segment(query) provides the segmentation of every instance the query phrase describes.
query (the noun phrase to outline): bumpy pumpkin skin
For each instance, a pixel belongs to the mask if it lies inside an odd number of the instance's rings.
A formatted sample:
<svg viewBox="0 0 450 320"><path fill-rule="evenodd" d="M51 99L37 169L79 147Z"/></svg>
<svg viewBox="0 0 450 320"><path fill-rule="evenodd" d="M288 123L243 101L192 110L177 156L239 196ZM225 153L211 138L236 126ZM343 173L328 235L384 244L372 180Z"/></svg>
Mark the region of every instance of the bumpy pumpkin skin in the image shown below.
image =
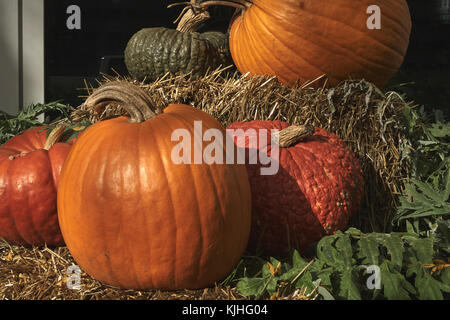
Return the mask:
<svg viewBox="0 0 450 320"><path fill-rule="evenodd" d="M280 148L279 159L279 172L275 175L260 175L261 164L249 164L247 151L247 166L252 192L252 226L249 244L249 250L260 250L273 255L284 255L288 249L295 248L303 253L307 250L309 245L317 241L324 236L346 228L349 219L359 208L363 193L363 177L356 158L352 152L337 136L317 127L314 135L309 137L292 147L286 148ZM281 130L290 126L287 122L276 121L233 122L227 129L240 129L247 130L251 128L257 130L266 129L270 135L270 129ZM244 140L235 140L239 147L249 149L249 138L244 145ZM271 146L269 142L268 151L271 155ZM261 150L265 151L264 146Z"/></svg>
<svg viewBox="0 0 450 320"><path fill-rule="evenodd" d="M363 0L301 0L252 0L253 5L235 20L230 31L230 50L236 67L243 73L250 72L251 75L276 75L283 84L292 85L298 80L302 83L313 80L324 74L328 76L328 84L333 86L350 77L357 79L363 78L381 87L397 72L402 63L409 44L411 28L411 20L408 6L405 0L385 0L381 1ZM367 12L368 7L375 4L381 8L381 30L369 30L366 23L370 16ZM322 81L315 84L320 85Z"/></svg>
<svg viewBox="0 0 450 320"><path fill-rule="evenodd" d="M41 246L45 244L52 246L62 246L64 242L59 227L57 213L57 190L60 172L65 159L71 148L71 143L57 143L47 151L43 149L46 141L47 130L43 130L41 126L26 131L22 134L13 138L0 147L0 237L12 244L19 245ZM19 155L23 152L27 153L23 155Z"/></svg>
<svg viewBox="0 0 450 320"><path fill-rule="evenodd" d="M198 33L182 32L172 29L160 28L145 28L136 33L129 41L125 51L125 63L131 76L141 81L145 80L150 81L154 81L169 72L175 75L188 74L191 72L195 76L206 74L207 69L214 70L220 66L225 67L233 64L228 46L228 37L224 34L217 32Z"/></svg>
<svg viewBox="0 0 450 320"><path fill-rule="evenodd" d="M96 123L88 128L72 149L62 170L58 198L59 221L64 238L71 253L82 269L96 279L111 286L132 289L166 289L170 290L208 287L226 276L238 262L246 247L250 231L251 216L251 203L250 188L245 165L197 164L174 164L171 157L172 148L180 142L171 142L171 136L175 129L185 128L191 133L193 146L193 121L202 121L203 131L212 128L225 130L217 120L201 111L187 105L173 105L166 108L163 113L142 123L129 123L127 116Z"/></svg>

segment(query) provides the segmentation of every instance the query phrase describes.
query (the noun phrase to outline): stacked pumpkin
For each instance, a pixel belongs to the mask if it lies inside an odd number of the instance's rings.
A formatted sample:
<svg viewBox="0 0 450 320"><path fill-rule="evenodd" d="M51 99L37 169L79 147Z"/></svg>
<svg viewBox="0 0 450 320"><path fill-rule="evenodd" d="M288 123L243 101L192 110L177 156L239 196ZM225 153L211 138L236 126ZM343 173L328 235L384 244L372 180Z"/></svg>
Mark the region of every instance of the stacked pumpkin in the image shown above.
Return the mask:
<svg viewBox="0 0 450 320"><path fill-rule="evenodd" d="M280 255L293 246L303 251L323 236L345 228L350 217L357 212L362 199L363 178L355 156L340 138L322 129L305 124L299 126L277 121L256 121L231 124L227 130L213 117L190 106L177 104L160 110L153 107L150 96L137 85L126 81L112 81L100 86L84 103L89 108L100 110L112 103L121 105L130 115L98 122L89 127L73 144L43 145L46 139L45 131L30 130L0 147L0 236L16 244L43 245L63 245L62 237L77 263L94 278L112 286L137 289L177 289L206 287L226 276L237 263L246 248ZM382 86L399 67L406 50L411 25L407 6L403 0L386 0L379 6L385 15L383 30L369 30L366 25L368 0L353 2L346 0L332 1L214 0L191 3L190 20L186 22L188 33L160 29L144 30L130 41L126 54L130 72L140 79L155 79L168 71L174 73L202 72L207 68L224 63L223 46L212 34L206 37L196 34L191 23L211 5L224 4L238 8L241 12L231 25L229 43L233 60L240 71L252 75L274 75L285 84L312 81L325 73L331 85L351 76L368 79ZM223 135L232 132L237 139L232 153L245 152L246 164L197 161L196 155L209 146L197 138L213 131ZM278 169L267 175L261 175L264 164L252 162L250 156L253 149L276 162ZM166 36L174 40L175 54L158 42ZM198 48L194 59L178 56L189 48ZM227 160L230 151L223 142L214 152L222 152ZM148 44L157 51L135 52ZM177 137L192 147L180 149ZM173 159L186 149L181 162ZM154 60L175 57L175 62ZM238 131L250 139L239 139Z"/></svg>
<svg viewBox="0 0 450 320"><path fill-rule="evenodd" d="M325 76L329 85L333 86L350 77L357 79L364 78L382 88L401 66L408 47L411 30L411 20L408 6L405 0L383 0L374 5L373 0L300 0L225 0L219 1L211 0L201 1L191 0L191 6L205 10L212 5L223 5L237 8L238 13L231 25L229 39L230 50L233 61L241 73L253 75L274 75L285 85L293 85L298 81L317 86L323 82L316 80Z"/></svg>

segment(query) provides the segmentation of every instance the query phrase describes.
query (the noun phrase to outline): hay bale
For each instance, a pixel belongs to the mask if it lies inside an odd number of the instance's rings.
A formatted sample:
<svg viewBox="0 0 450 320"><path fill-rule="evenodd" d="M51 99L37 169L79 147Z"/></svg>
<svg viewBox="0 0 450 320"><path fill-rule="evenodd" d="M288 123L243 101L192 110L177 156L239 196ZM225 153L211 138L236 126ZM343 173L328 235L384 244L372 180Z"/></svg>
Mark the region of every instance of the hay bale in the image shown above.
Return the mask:
<svg viewBox="0 0 450 320"><path fill-rule="evenodd" d="M192 105L211 114L222 122L224 126L236 121L259 120L280 120L295 124L310 124L321 127L340 136L357 155L364 174L365 182L365 197L360 212L350 224L366 232L389 232L390 222L397 204L397 197L403 188L404 182L408 174L408 166L401 152L406 144L406 133L403 127L403 111L407 103L401 95L395 92L384 93L373 85L365 81L345 81L336 87L313 89L307 85L292 87L283 86L274 78L241 76L237 74L227 77L222 76L222 70L216 70L203 77L194 79L189 77L167 75L161 79L149 84L135 82L148 92L152 98L152 102L156 107L163 108L172 103L182 103ZM71 115L74 120L89 118L92 123L109 117L126 114L118 105L109 105L99 113L95 110L89 110L83 105ZM133 80L105 77L100 83L114 80L131 81ZM94 89L89 87L88 94Z"/></svg>
<svg viewBox="0 0 450 320"><path fill-rule="evenodd" d="M219 70L197 79L169 75L151 84L137 83L149 93L156 107L163 108L172 103L190 104L207 112L219 119L225 126L235 121L255 120L281 120L298 124L306 123L322 127L340 136L357 155L363 171L366 186L364 202L359 213L350 224L367 232L389 232L391 218L397 203L397 196L402 190L409 171L407 161L403 157L403 149L406 144L406 133L402 125L404 108L407 104L402 96L394 92L384 93L366 81L347 81L334 88L311 89L306 86L290 88L278 83L274 78L235 76L224 78ZM0 299L178 299L244 299L235 288L217 286L203 290L168 292L153 290L147 292L117 289L105 286L82 272L80 290L72 290L67 287L68 274L66 269L75 263L67 248L29 248L11 245L0 241L0 276L2 280L0 288ZM103 110L91 110L82 105L72 113L71 118L62 121L77 121L88 119L93 123L107 118L126 114L120 106L110 104ZM99 83L118 79L104 78ZM94 87L87 87L88 95Z"/></svg>
<svg viewBox="0 0 450 320"><path fill-rule="evenodd" d="M51 248L46 247L40 248L35 247L11 246L6 242L0 240L0 300L214 300L242 300L246 298L239 294L235 287L217 285L213 287L200 290L188 290L170 291L153 290L143 291L119 289L104 285L81 270L79 287L72 287L67 284L77 285L72 277L76 274L68 267L76 267L76 263L72 257L67 247Z"/></svg>

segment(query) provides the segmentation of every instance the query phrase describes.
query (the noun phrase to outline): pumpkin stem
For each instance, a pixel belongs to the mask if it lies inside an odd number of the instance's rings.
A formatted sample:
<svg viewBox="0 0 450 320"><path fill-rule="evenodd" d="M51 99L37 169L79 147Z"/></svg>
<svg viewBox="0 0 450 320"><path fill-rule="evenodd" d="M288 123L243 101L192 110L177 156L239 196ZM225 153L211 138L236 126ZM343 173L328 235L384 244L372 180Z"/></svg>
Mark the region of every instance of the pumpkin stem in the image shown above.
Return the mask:
<svg viewBox="0 0 450 320"><path fill-rule="evenodd" d="M186 5L191 6L197 9L200 8L205 11L209 6L227 6L232 7L243 10L247 9L252 6L252 1L248 0L212 0L206 1L202 3L201 4L199 0L192 0L189 2L182 2L174 3L168 6L168 8L170 8L181 5Z"/></svg>
<svg viewBox="0 0 450 320"><path fill-rule="evenodd" d="M112 81L105 83L95 90L86 100L84 104L87 108L91 108L96 110L103 109L109 104L113 103L118 104L128 112L131 118L129 122L134 123L140 123L152 118L163 111L158 108L152 107L151 96L136 84L126 81L116 80L118 81Z"/></svg>
<svg viewBox="0 0 450 320"><path fill-rule="evenodd" d="M58 142L67 128L67 126L63 124L61 124L59 125L53 129L47 138L46 142L44 146L44 150L50 150L51 146L52 148L54 144Z"/></svg>
<svg viewBox="0 0 450 320"><path fill-rule="evenodd" d="M315 130L314 126L308 124L306 125L293 125L286 128L280 131L276 134L275 139L278 135L279 142L279 146L283 148L288 148L294 146L302 140L314 134Z"/></svg>
<svg viewBox="0 0 450 320"><path fill-rule="evenodd" d="M210 15L208 11L204 11L196 12L196 10L188 6L183 9L182 13L178 19L173 23L179 22L176 30L186 33L190 33L194 32L199 25L210 18Z"/></svg>
<svg viewBox="0 0 450 320"><path fill-rule="evenodd" d="M205 9L209 7L210 6L226 6L233 7L238 9L245 10L249 8L253 5L252 1L246 0L211 0L201 3L201 7Z"/></svg>

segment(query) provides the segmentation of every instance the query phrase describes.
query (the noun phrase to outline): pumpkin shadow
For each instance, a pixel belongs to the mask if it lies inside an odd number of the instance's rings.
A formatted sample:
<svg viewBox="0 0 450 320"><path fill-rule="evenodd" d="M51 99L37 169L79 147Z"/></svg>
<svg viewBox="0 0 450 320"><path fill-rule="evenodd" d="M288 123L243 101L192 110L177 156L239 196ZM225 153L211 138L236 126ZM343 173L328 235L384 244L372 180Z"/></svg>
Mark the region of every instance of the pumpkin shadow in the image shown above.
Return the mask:
<svg viewBox="0 0 450 320"><path fill-rule="evenodd" d="M392 187L387 183L387 179L381 175L370 161L358 159L358 161L363 173L364 187L364 191L360 207L358 212L349 219L349 226L354 227L366 233L375 232L391 232L392 230L391 220L395 213L399 197L392 192Z"/></svg>

